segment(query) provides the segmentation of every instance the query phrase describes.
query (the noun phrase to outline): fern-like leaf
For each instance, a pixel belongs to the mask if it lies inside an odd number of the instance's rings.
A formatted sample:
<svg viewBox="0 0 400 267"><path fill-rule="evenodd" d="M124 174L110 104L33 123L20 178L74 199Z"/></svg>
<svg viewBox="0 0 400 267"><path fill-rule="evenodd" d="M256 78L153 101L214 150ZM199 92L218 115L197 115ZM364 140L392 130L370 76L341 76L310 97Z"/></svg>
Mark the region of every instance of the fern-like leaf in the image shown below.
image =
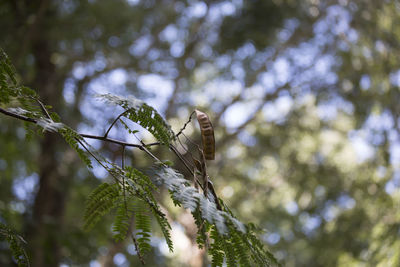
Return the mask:
<svg viewBox="0 0 400 267"><path fill-rule="evenodd" d="M22 237L17 234L10 228L7 225L0 223L0 240L6 240L9 245L12 255L15 261L17 262L18 266L30 266L29 259L27 254L23 246L26 242Z"/></svg>
<svg viewBox="0 0 400 267"><path fill-rule="evenodd" d="M76 151L79 157L85 164L88 168L92 169L93 167L91 161L84 150L79 147L79 144L78 139L80 142L84 142L83 138L77 133L72 129L66 126L62 127L63 128L58 129L58 131L71 148Z"/></svg>
<svg viewBox="0 0 400 267"><path fill-rule="evenodd" d="M122 196L117 206L116 214L113 225L113 229L112 230L114 234L114 236L113 236L116 241L120 241L124 240L127 236L129 229L130 229L131 221L134 216L134 201L133 197L124 197Z"/></svg>
<svg viewBox="0 0 400 267"><path fill-rule="evenodd" d="M139 249L141 253L145 253L151 250L150 240L151 234L151 223L150 214L146 213L146 209L145 204L141 201L137 201L135 207L134 206L135 220L135 226L137 231L136 235L138 244L138 249Z"/></svg>
<svg viewBox="0 0 400 267"><path fill-rule="evenodd" d="M17 87L17 83L15 75L15 70L13 66L6 53L0 48L0 103L4 103L6 104L10 102L11 97L16 97L18 92L14 89Z"/></svg>
<svg viewBox="0 0 400 267"><path fill-rule="evenodd" d="M192 213L196 226L197 226L197 230L196 243L197 243L199 248L201 249L205 247L207 243L206 227L206 223L204 221L201 216L201 212L199 208L198 208Z"/></svg>
<svg viewBox="0 0 400 267"><path fill-rule="evenodd" d="M207 243L207 232L210 234L211 244L209 252L212 257L212 266L221 266L225 259L228 266L271 266L279 264L269 251L266 250L256 236L252 225L247 226L235 218L230 210L221 202L223 209L222 211L217 209L215 203L211 201L203 195L198 193L178 172L164 165L157 165L155 174L157 181L167 187L175 204L182 206L191 211L198 229L197 242L200 247L204 247Z"/></svg>
<svg viewBox="0 0 400 267"><path fill-rule="evenodd" d="M218 233L218 232L215 227L211 227L210 238L214 239L213 240L213 242L210 247L209 252L211 254L212 258L212 265L213 267L222 266L224 259L224 253L221 245L222 243L221 239L220 241L220 236Z"/></svg>
<svg viewBox="0 0 400 267"><path fill-rule="evenodd" d="M170 232L171 228L171 227L165 215L164 214L161 216L156 216L157 221L160 227L166 242L170 252L173 252L173 244Z"/></svg>
<svg viewBox="0 0 400 267"><path fill-rule="evenodd" d="M101 217L108 213L117 203L119 195L118 187L114 183L113 185L106 183L102 183L90 194L86 203L86 207L84 215L84 230L90 230L101 218Z"/></svg>
<svg viewBox="0 0 400 267"><path fill-rule="evenodd" d="M239 262L240 262L240 266L245 266L243 267L251 266L250 264L248 252L250 250L246 249L246 248L243 242L245 242L244 241L239 234L235 231L231 231L230 234L230 240L232 241L235 252L238 256Z"/></svg>
<svg viewBox="0 0 400 267"><path fill-rule="evenodd" d="M138 124L149 131L160 143L167 145L171 143L171 141L175 139L175 135L169 126L162 117L154 108L139 100L131 96L127 98L110 94L104 94L102 95L98 95L98 97L112 104L121 106L125 110L124 117L125 117Z"/></svg>

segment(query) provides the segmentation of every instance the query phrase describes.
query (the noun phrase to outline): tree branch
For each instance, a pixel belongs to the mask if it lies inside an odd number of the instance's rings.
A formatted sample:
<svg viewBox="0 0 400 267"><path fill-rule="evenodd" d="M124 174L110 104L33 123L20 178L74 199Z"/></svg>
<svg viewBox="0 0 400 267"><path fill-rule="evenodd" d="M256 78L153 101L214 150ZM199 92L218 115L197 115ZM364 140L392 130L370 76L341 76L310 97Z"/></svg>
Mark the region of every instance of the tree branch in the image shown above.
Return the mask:
<svg viewBox="0 0 400 267"><path fill-rule="evenodd" d="M25 116L10 112L4 109L0 108L0 113L2 113L8 116L9 116L25 121L33 123L37 123L37 120L32 118L27 117Z"/></svg>
<svg viewBox="0 0 400 267"><path fill-rule="evenodd" d="M110 131L115 124L124 114L128 112L129 111L125 111L121 113L112 123L109 127L104 136L106 138L108 135Z"/></svg>

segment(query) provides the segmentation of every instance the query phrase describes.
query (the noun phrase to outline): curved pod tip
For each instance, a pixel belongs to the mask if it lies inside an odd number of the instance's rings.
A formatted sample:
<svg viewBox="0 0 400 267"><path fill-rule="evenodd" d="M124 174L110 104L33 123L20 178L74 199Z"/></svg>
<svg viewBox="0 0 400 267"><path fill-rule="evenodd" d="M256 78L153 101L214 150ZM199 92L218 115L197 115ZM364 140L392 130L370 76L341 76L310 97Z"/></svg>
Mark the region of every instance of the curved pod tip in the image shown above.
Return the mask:
<svg viewBox="0 0 400 267"><path fill-rule="evenodd" d="M195 112L196 112L196 116L200 126L202 141L204 155L206 160L214 160L215 158L215 145L214 130L211 122L207 114L196 109Z"/></svg>

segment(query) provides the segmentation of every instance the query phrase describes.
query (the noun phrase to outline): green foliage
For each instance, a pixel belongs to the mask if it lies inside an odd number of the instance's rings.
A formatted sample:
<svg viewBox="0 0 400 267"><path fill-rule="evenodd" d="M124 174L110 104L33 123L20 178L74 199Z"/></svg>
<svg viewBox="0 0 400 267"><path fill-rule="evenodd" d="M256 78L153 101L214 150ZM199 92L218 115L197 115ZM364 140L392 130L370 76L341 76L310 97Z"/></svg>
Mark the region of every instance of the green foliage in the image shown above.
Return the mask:
<svg viewBox="0 0 400 267"><path fill-rule="evenodd" d="M114 184L112 185L106 183L102 183L89 195L86 204L84 215L84 229L89 230L106 214L116 205L118 200L119 194L118 186Z"/></svg>
<svg viewBox="0 0 400 267"><path fill-rule="evenodd" d="M197 230L196 243L198 244L199 248L203 248L205 247L207 243L206 226L208 225L201 217L201 212L199 207L197 207L195 211L192 214L193 217L196 225L197 226Z"/></svg>
<svg viewBox="0 0 400 267"><path fill-rule="evenodd" d="M151 215L146 212L146 205L141 201L137 201L137 203L134 209L135 215L136 237L137 235L138 248L140 252L147 252L151 250L150 242L151 232L151 221L150 216Z"/></svg>
<svg viewBox="0 0 400 267"><path fill-rule="evenodd" d="M224 253L222 247L222 240L220 240L220 236L218 232L215 227L211 227L210 236L210 238L214 240L210 247L209 252L212 257L212 266L214 267L223 265L224 257Z"/></svg>
<svg viewBox="0 0 400 267"><path fill-rule="evenodd" d="M125 239L127 237L131 224L131 220L133 219L134 213L134 199L131 197L122 197L118 203L115 217L112 230L114 234L113 238L117 241L121 241Z"/></svg>
<svg viewBox="0 0 400 267"><path fill-rule="evenodd" d="M116 183L111 185L107 183L102 184L90 194L86 205L86 209L84 217L85 223L84 228L88 230L92 228L102 217L116 207L116 214L113 225L114 239L118 241L124 240L129 234L130 228L133 220L137 232L133 238L137 241L137 248L140 255L151 250L150 242L151 232L151 215L154 216L160 227L170 251L174 251L170 233L171 227L164 214L160 209L153 195L153 191L157 189L148 177L138 170L131 167L127 167L123 170L114 164L111 168L105 167L115 179ZM103 160L103 164L107 164L106 159L97 158Z"/></svg>
<svg viewBox="0 0 400 267"><path fill-rule="evenodd" d="M85 142L83 138L76 132L72 129L66 126L64 126L57 131L62 135L64 139L68 144L78 155L88 168L92 169L93 167L91 161L87 155L87 154L83 149L79 147L79 143L81 143Z"/></svg>
<svg viewBox="0 0 400 267"><path fill-rule="evenodd" d="M133 97L125 98L118 96L110 94L106 94L97 96L114 105L121 106L125 111L123 116L138 124L149 131L157 140L163 144L167 145L176 138L171 128L164 120L161 116L154 108L143 102Z"/></svg>
<svg viewBox="0 0 400 267"><path fill-rule="evenodd" d="M10 61L6 53L0 48L0 103L4 103L6 104L10 101L10 97L16 97L17 95L17 91L15 90L10 89L12 88L16 88L17 87L17 83L15 75L15 70Z"/></svg>
<svg viewBox="0 0 400 267"><path fill-rule="evenodd" d="M25 250L23 244L26 244L25 240L6 225L2 223L0 223L0 240L6 240L12 253L13 258L17 262L18 266L30 266L29 259Z"/></svg>
<svg viewBox="0 0 400 267"><path fill-rule="evenodd" d="M171 227L164 213L162 213L153 195L153 191L157 190L157 188L152 182L149 177L138 170L130 167L126 167L127 173L127 182L131 181L135 184L135 188L140 187L144 192L144 194L148 197L139 202L143 208L143 204L148 204L148 208L156 219L158 224L160 227L166 242L170 251L173 252L173 245L170 233ZM136 226L139 230L138 225ZM150 199L150 203L148 202Z"/></svg>
<svg viewBox="0 0 400 267"><path fill-rule="evenodd" d="M298 1L288 0L266 1L258 0L244 1L66 1L54 0L41 5L28 1L0 1L0 27L4 37L0 41L11 57L18 60L16 80L30 84L69 119L76 122L88 123L85 113L76 112L77 107L87 102L92 86L100 84L113 91L113 83L103 83L114 70L126 72L128 81L117 88L119 92L133 93L140 98L151 96L140 80L149 74L168 81L173 89L166 111L176 124L196 106L214 113L218 154L216 163L208 166L209 173L219 173L214 181L217 193L225 195L231 207L248 221L253 221L270 230L280 239L269 244L286 266L400 266L399 219L399 104L400 16L398 1ZM24 220L24 225L31 226L31 218L13 210L15 201L12 189L14 180L24 174L24 165L28 166L26 175L36 172L40 149L38 138L22 140L19 123L0 118L0 195L1 217L7 217L7 211L17 214L11 219L5 218L13 226ZM88 265L99 250L92 238L105 240L104 230L77 236L67 231L58 233L57 240L67 241L43 250L48 255L69 255L70 265ZM68 166L69 182L64 193L74 192L65 204L73 212L61 217L67 228L73 225L75 217L80 215L80 203L96 179L92 177L80 179L85 171L84 167ZM36 104L35 115L31 109L20 106L18 89L5 70L0 81L9 88L0 92L0 108L23 108L25 116L44 117ZM207 242L209 229L196 202L198 225L206 233L205 246L213 242ZM235 129L228 121L242 122L236 114L245 109L249 119ZM60 163L65 153L58 144L50 158ZM358 148L361 140L362 151L373 151L373 156L361 162ZM64 101L63 90L72 88L74 94L73 103ZM134 151L133 162L143 165L152 164ZM162 159L168 151L164 149L153 149ZM165 265L177 266L177 256ZM162 90L155 78L150 86ZM75 74L78 69L84 70L84 79ZM54 200L54 193L43 197L49 202ZM138 185L132 181L129 190L133 193ZM103 221L96 229L108 229ZM0 262L4 259L4 250L0 250ZM163 189L158 200L165 201ZM317 226L311 230L307 227L311 222ZM58 183L60 177L53 175L54 183ZM164 256L154 254L155 262ZM30 201L25 207L29 215ZM357 136L357 146L351 139ZM257 242L251 241L255 250ZM343 196L350 201L342 201Z"/></svg>
<svg viewBox="0 0 400 267"><path fill-rule="evenodd" d="M19 85L17 80L15 68L11 62L9 58L0 46L0 104L6 105L11 104L16 105L13 102L17 101L19 106L18 109L20 113L25 113L24 115L28 117L35 118L39 118L41 114L40 108L36 105L37 103L37 96L35 92L31 89L25 86Z"/></svg>
<svg viewBox="0 0 400 267"><path fill-rule="evenodd" d="M7 58L3 52L0 73L6 96L3 103L9 102L9 96L16 96L22 107L12 110L14 114L27 116L44 130L58 132L71 147L75 150L87 167L92 168L91 162L87 155L88 152L114 179L114 183L101 183L88 197L84 214L84 230L90 230L100 221L102 217L116 208L116 214L113 226L114 238L118 241L123 241L128 235L134 219L135 233L132 237L141 259L141 254L151 250L150 239L152 231L151 226L151 216L154 216L160 227L170 251L174 251L170 233L171 227L153 194L157 189L156 184L166 186L175 205L181 206L191 211L198 229L197 240L199 247L207 247L211 238L211 245L209 249L213 266L222 266L225 259L229 266L238 265L243 266L250 266L254 264L261 266L269 266L276 261L270 253L266 251L254 235L253 229L238 221L228 209L222 210L217 209L213 195L205 196L195 188L178 172L159 160L143 146L143 150L156 160L155 177L155 184L149 177L133 167L121 168L108 160L86 142L82 136L61 122L57 114L47 112L48 107L44 106L38 98L33 97L30 90L25 87L16 87L15 73ZM99 96L112 104L121 106L125 111L121 115L140 125L154 135L160 144L169 145L175 139L175 135L168 124L164 121L157 111L145 103L132 97L128 98L108 94ZM10 236L8 240L12 249L15 253L17 262L23 260L18 239ZM8 79L18 93L10 89ZM124 123L130 133L135 133Z"/></svg>
<svg viewBox="0 0 400 267"><path fill-rule="evenodd" d="M168 166L163 165L156 167L156 177L169 189L173 203L190 210L197 226L198 230L196 241L200 247L204 247L207 243L207 233L212 240L209 252L212 257L212 266L221 266L225 259L232 267L238 262L240 266L267 266L280 265L270 252L266 250L262 244L255 235L255 227L252 225L245 225L236 219L228 208L222 211L217 209L215 203L206 198L195 189L189 185L188 181L184 179L182 175Z"/></svg>
<svg viewBox="0 0 400 267"><path fill-rule="evenodd" d="M157 221L161 229L166 242L170 252L173 252L173 244L170 232L171 228L171 227L165 215L166 214L161 214L161 216L156 216ZM155 212L156 211L152 210L153 214L155 214Z"/></svg>

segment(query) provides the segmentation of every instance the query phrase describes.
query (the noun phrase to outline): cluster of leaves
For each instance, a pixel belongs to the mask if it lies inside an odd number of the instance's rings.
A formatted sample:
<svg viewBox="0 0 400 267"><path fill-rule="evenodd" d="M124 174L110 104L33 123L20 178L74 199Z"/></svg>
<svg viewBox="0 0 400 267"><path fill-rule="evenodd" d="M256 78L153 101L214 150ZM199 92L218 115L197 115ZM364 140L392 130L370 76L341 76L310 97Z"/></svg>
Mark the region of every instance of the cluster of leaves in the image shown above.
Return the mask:
<svg viewBox="0 0 400 267"><path fill-rule="evenodd" d="M131 236L140 258L143 263L142 254L150 250L151 220L154 216L161 229L170 251L174 250L170 233L171 227L154 196L158 189L156 185L165 186L169 191L172 199L175 204L191 211L198 228L197 242L200 247L208 247L213 266L222 266L225 259L228 266L255 266L264 266L279 265L274 257L267 251L256 237L254 226L244 224L237 220L225 205L222 209L217 209L215 196L209 193L205 196L194 187L178 172L159 160L144 145L139 147L153 158L156 164L153 180L146 174L132 167L118 166L104 157L86 142L82 135L60 122L57 115L48 113L46 108L32 91L18 85L15 76L15 72L5 53L1 51L0 71L1 89L4 94L0 104L8 104L11 98L17 98L20 103L37 103L33 106L24 104L19 111L15 109L2 110L13 114L18 118L35 123L44 130L58 132L77 153L88 167L93 168L88 153L107 171L113 179L113 183L104 183L100 185L92 192L88 198L84 215L85 229L89 231L106 214L116 209L116 214L113 227L114 238L119 241ZM163 119L155 109L143 102L132 97L128 98L108 94L99 96L108 102L122 107L124 111L121 115L140 125L154 135L160 144L172 146L176 137L171 128ZM23 255L18 237L10 234L7 239L17 261L25 259ZM135 131L128 129L131 133Z"/></svg>
<svg viewBox="0 0 400 267"><path fill-rule="evenodd" d="M14 102L18 101L18 108L15 108L15 111L22 113L26 113L26 115L31 117L38 116L38 109L33 106L32 103L37 96L35 92L31 89L27 87L19 85L15 69L7 55L0 47L0 104L8 104L12 102L11 104L15 104ZM23 110L25 108L31 111L29 112L24 112Z"/></svg>
<svg viewBox="0 0 400 267"><path fill-rule="evenodd" d="M110 173L115 179L116 183L103 183L96 188L89 196L86 205L84 216L85 223L84 228L90 230L105 215L115 208L116 214L113 226L114 238L117 242L123 240L132 232L133 222L135 222L136 234L136 238L132 235L134 241L139 255L150 250L151 222L151 216L155 217L163 233L171 252L173 248L170 232L171 228L167 220L165 215L161 210L152 193L157 189L151 181L150 178L138 170L127 166L124 170L115 165L113 168L108 169Z"/></svg>
<svg viewBox="0 0 400 267"><path fill-rule="evenodd" d="M12 230L11 228L6 225L2 223L0 223L0 240L6 240L9 245L13 257L19 266L29 266L29 259L25 250L23 244L26 244L25 240L19 235Z"/></svg>
<svg viewBox="0 0 400 267"><path fill-rule="evenodd" d="M175 139L175 135L171 128L164 120L160 114L152 107L148 105L142 101L135 98L131 96L127 98L114 95L110 94L103 94L97 96L111 104L120 106L124 109L123 116L134 122L138 124L149 131L159 142L163 144L168 145Z"/></svg>
<svg viewBox="0 0 400 267"><path fill-rule="evenodd" d="M190 210L194 218L198 229L197 240L199 247L207 246L209 237L212 242L209 248L209 252L212 257L212 266L223 266L224 258L229 266L255 266L253 265L264 266L279 265L273 255L266 250L260 241L256 238L256 229L253 224L246 225L236 219L227 206L223 204L223 210L218 210L215 203L208 199L212 199L211 193L207 198L198 192L197 189L193 188L181 174L169 167L161 166L156 173L157 178L168 188L171 196L175 204Z"/></svg>

